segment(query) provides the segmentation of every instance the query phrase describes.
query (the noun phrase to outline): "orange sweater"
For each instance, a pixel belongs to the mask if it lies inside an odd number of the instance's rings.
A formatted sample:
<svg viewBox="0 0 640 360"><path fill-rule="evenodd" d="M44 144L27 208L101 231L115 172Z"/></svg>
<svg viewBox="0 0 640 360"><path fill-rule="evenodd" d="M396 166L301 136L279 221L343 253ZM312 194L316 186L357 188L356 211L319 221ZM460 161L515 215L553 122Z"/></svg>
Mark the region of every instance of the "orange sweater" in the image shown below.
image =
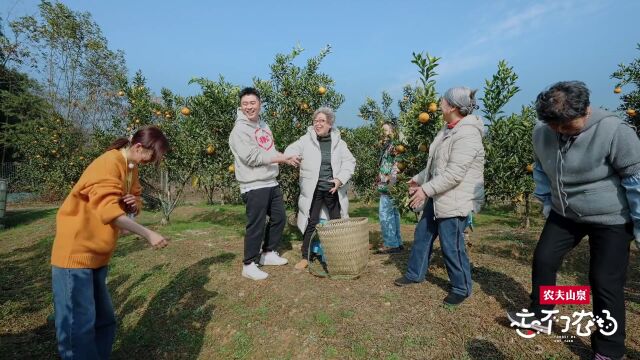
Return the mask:
<svg viewBox="0 0 640 360"><path fill-rule="evenodd" d="M125 213L119 201L121 197L125 195L127 166L125 158L119 150L109 150L96 159L89 165L71 191L58 211L56 219L56 236L53 244L51 264L63 268L97 268L107 265L115 249L119 229L111 223L117 218ZM132 177L132 184L130 193L139 197L141 193L141 189L138 178L138 168L134 167ZM142 205L138 200L138 210Z"/></svg>

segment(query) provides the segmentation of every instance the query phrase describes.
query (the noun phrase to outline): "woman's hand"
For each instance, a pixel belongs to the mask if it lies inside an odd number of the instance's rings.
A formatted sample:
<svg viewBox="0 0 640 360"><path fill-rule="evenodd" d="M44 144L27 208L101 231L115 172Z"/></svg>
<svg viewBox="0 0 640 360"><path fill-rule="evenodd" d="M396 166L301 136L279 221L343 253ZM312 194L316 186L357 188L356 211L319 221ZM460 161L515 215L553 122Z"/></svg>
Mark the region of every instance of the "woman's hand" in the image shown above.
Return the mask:
<svg viewBox="0 0 640 360"><path fill-rule="evenodd" d="M168 244L168 240L158 233L155 232L150 230L147 239L154 249L160 249L166 247Z"/></svg>
<svg viewBox="0 0 640 360"><path fill-rule="evenodd" d="M334 187L328 191L332 194L333 194L337 191L340 186L342 186L342 182L339 179L335 178L329 181L334 183Z"/></svg>
<svg viewBox="0 0 640 360"><path fill-rule="evenodd" d="M131 194L127 194L122 197L121 197L120 201L123 203L125 212L130 213L136 213L137 211L137 197Z"/></svg>
<svg viewBox="0 0 640 360"><path fill-rule="evenodd" d="M415 188L410 188L409 192L411 196L409 205L413 209L419 208L419 207L423 205L427 198L427 196L424 191L421 187L417 187ZM413 191L412 193L412 189L414 189Z"/></svg>

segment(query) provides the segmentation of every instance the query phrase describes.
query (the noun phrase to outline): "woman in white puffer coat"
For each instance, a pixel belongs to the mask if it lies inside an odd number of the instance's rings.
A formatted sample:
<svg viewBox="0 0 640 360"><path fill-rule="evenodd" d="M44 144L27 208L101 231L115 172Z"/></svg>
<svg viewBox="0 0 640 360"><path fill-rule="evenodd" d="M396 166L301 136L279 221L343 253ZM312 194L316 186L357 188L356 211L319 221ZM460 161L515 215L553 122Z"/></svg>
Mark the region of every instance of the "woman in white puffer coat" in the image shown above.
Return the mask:
<svg viewBox="0 0 640 360"><path fill-rule="evenodd" d="M309 127L307 133L286 148L284 155L297 155L302 158L300 166L300 194L298 202L298 208L297 225L303 234L302 259L295 267L300 270L308 266L308 250L311 238L322 213L326 219L348 218L348 200L347 195L348 183L355 170L356 161L345 143L341 138L339 130L334 127L335 117L333 110L327 107L321 107L313 113L313 126Z"/></svg>

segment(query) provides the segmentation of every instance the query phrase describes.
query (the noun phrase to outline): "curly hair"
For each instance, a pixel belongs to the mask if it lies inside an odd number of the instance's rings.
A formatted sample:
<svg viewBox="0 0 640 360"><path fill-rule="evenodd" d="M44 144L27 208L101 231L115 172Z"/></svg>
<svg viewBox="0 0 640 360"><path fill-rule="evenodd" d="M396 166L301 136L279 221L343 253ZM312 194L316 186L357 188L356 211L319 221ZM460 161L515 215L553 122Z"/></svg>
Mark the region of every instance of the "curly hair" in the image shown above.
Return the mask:
<svg viewBox="0 0 640 360"><path fill-rule="evenodd" d="M590 92L585 83L580 81L563 81L554 84L547 89L541 92L537 97L535 104L538 117L543 123L560 124L564 124L587 115L588 109L590 102L589 98Z"/></svg>

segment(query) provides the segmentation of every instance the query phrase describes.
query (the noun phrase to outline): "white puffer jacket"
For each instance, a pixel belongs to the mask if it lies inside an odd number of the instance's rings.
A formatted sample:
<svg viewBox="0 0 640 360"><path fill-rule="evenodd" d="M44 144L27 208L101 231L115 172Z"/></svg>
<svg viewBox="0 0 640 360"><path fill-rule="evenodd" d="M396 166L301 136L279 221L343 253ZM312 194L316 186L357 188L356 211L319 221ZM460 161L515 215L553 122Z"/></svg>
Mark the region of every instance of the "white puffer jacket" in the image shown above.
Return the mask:
<svg viewBox="0 0 640 360"><path fill-rule="evenodd" d="M298 155L302 156L302 161L300 165L300 176L299 180L300 188L300 194L298 202L298 206L299 210L297 220L297 224L300 231L304 233L308 221L311 204L316 186L318 182L321 162L321 152L320 147L315 130L310 126L306 134L302 136L295 142L288 146L285 150L284 155ZM346 144L341 138L339 130L333 128L331 131L331 165L333 173L333 177L340 180L343 185L338 190L339 200L340 204L341 218L348 218L348 209L349 203L347 195L349 181L355 170L356 161ZM323 208L321 216L328 219L326 208Z"/></svg>
<svg viewBox="0 0 640 360"><path fill-rule="evenodd" d="M467 115L452 129L447 129L446 125L438 133L430 146L428 160L426 168L413 178L422 188L427 196L433 199L435 216L439 218L466 217L471 211L478 212L484 203L484 182L483 178L485 155L482 139L484 132L484 125L482 119L475 115Z"/></svg>

